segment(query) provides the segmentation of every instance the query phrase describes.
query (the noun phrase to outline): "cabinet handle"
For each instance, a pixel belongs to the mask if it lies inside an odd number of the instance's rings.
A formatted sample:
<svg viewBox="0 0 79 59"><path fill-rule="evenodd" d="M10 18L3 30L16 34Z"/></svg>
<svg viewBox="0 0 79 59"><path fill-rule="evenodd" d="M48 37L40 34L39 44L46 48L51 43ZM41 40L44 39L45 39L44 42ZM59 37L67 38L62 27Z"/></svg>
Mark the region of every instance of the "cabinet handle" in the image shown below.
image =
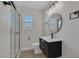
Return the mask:
<svg viewBox="0 0 79 59"><path fill-rule="evenodd" d="M40 41L44 42L46 41L42 40Z"/></svg>
<svg viewBox="0 0 79 59"><path fill-rule="evenodd" d="M41 46L41 48L44 48L44 46Z"/></svg>

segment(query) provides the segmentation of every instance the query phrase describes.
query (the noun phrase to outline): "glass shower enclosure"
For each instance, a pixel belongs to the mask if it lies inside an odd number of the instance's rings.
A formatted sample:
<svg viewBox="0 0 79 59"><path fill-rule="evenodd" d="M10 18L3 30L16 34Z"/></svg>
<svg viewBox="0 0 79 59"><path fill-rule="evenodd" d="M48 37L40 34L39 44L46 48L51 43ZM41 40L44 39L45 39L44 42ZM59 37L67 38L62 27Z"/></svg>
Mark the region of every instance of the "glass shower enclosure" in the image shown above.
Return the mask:
<svg viewBox="0 0 79 59"><path fill-rule="evenodd" d="M10 38L11 36L10 41L10 57L16 57L19 51L20 47L20 17L16 10L12 7L14 6L11 6L11 25L10 29L11 27L10 34L11 35Z"/></svg>

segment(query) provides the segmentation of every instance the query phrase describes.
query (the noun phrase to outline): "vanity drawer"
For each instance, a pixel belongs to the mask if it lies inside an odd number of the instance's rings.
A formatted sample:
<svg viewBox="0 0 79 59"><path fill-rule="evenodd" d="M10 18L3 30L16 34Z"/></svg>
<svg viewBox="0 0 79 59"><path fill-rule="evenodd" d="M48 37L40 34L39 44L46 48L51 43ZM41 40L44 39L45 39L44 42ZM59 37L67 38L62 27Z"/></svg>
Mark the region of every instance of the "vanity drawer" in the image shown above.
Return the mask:
<svg viewBox="0 0 79 59"><path fill-rule="evenodd" d="M43 46L45 45L40 45L40 48L45 55L48 56L48 47Z"/></svg>
<svg viewBox="0 0 79 59"><path fill-rule="evenodd" d="M40 42L47 43L46 41L40 38Z"/></svg>
<svg viewBox="0 0 79 59"><path fill-rule="evenodd" d="M44 40L40 38L40 40L39 40L41 45L43 45L47 47L48 47L48 43Z"/></svg>

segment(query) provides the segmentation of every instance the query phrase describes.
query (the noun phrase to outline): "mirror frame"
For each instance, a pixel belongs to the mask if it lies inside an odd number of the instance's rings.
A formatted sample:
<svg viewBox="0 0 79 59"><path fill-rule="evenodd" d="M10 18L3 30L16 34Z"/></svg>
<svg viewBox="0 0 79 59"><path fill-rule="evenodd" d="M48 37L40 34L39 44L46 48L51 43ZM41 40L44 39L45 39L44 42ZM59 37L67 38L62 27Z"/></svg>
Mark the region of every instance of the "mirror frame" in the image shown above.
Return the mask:
<svg viewBox="0 0 79 59"><path fill-rule="evenodd" d="M60 17L59 21L60 19L61 21L61 25L59 29L58 27L58 22L57 25L57 32L53 33L54 34L58 33L60 30L62 26L63 21L62 20L62 16L58 13L53 13L52 15L48 17L48 18L54 15L59 15Z"/></svg>

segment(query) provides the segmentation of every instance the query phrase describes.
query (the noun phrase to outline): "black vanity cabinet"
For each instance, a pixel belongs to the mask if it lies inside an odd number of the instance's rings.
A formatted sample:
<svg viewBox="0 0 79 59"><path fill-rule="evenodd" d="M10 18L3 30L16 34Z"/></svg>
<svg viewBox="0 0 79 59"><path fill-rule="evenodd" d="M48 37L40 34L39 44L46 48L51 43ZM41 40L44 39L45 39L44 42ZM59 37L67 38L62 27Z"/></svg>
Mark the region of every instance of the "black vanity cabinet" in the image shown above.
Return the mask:
<svg viewBox="0 0 79 59"><path fill-rule="evenodd" d="M48 42L41 38L39 39L40 47L41 51L49 58L54 58L62 56L62 41L60 40L61 41Z"/></svg>

